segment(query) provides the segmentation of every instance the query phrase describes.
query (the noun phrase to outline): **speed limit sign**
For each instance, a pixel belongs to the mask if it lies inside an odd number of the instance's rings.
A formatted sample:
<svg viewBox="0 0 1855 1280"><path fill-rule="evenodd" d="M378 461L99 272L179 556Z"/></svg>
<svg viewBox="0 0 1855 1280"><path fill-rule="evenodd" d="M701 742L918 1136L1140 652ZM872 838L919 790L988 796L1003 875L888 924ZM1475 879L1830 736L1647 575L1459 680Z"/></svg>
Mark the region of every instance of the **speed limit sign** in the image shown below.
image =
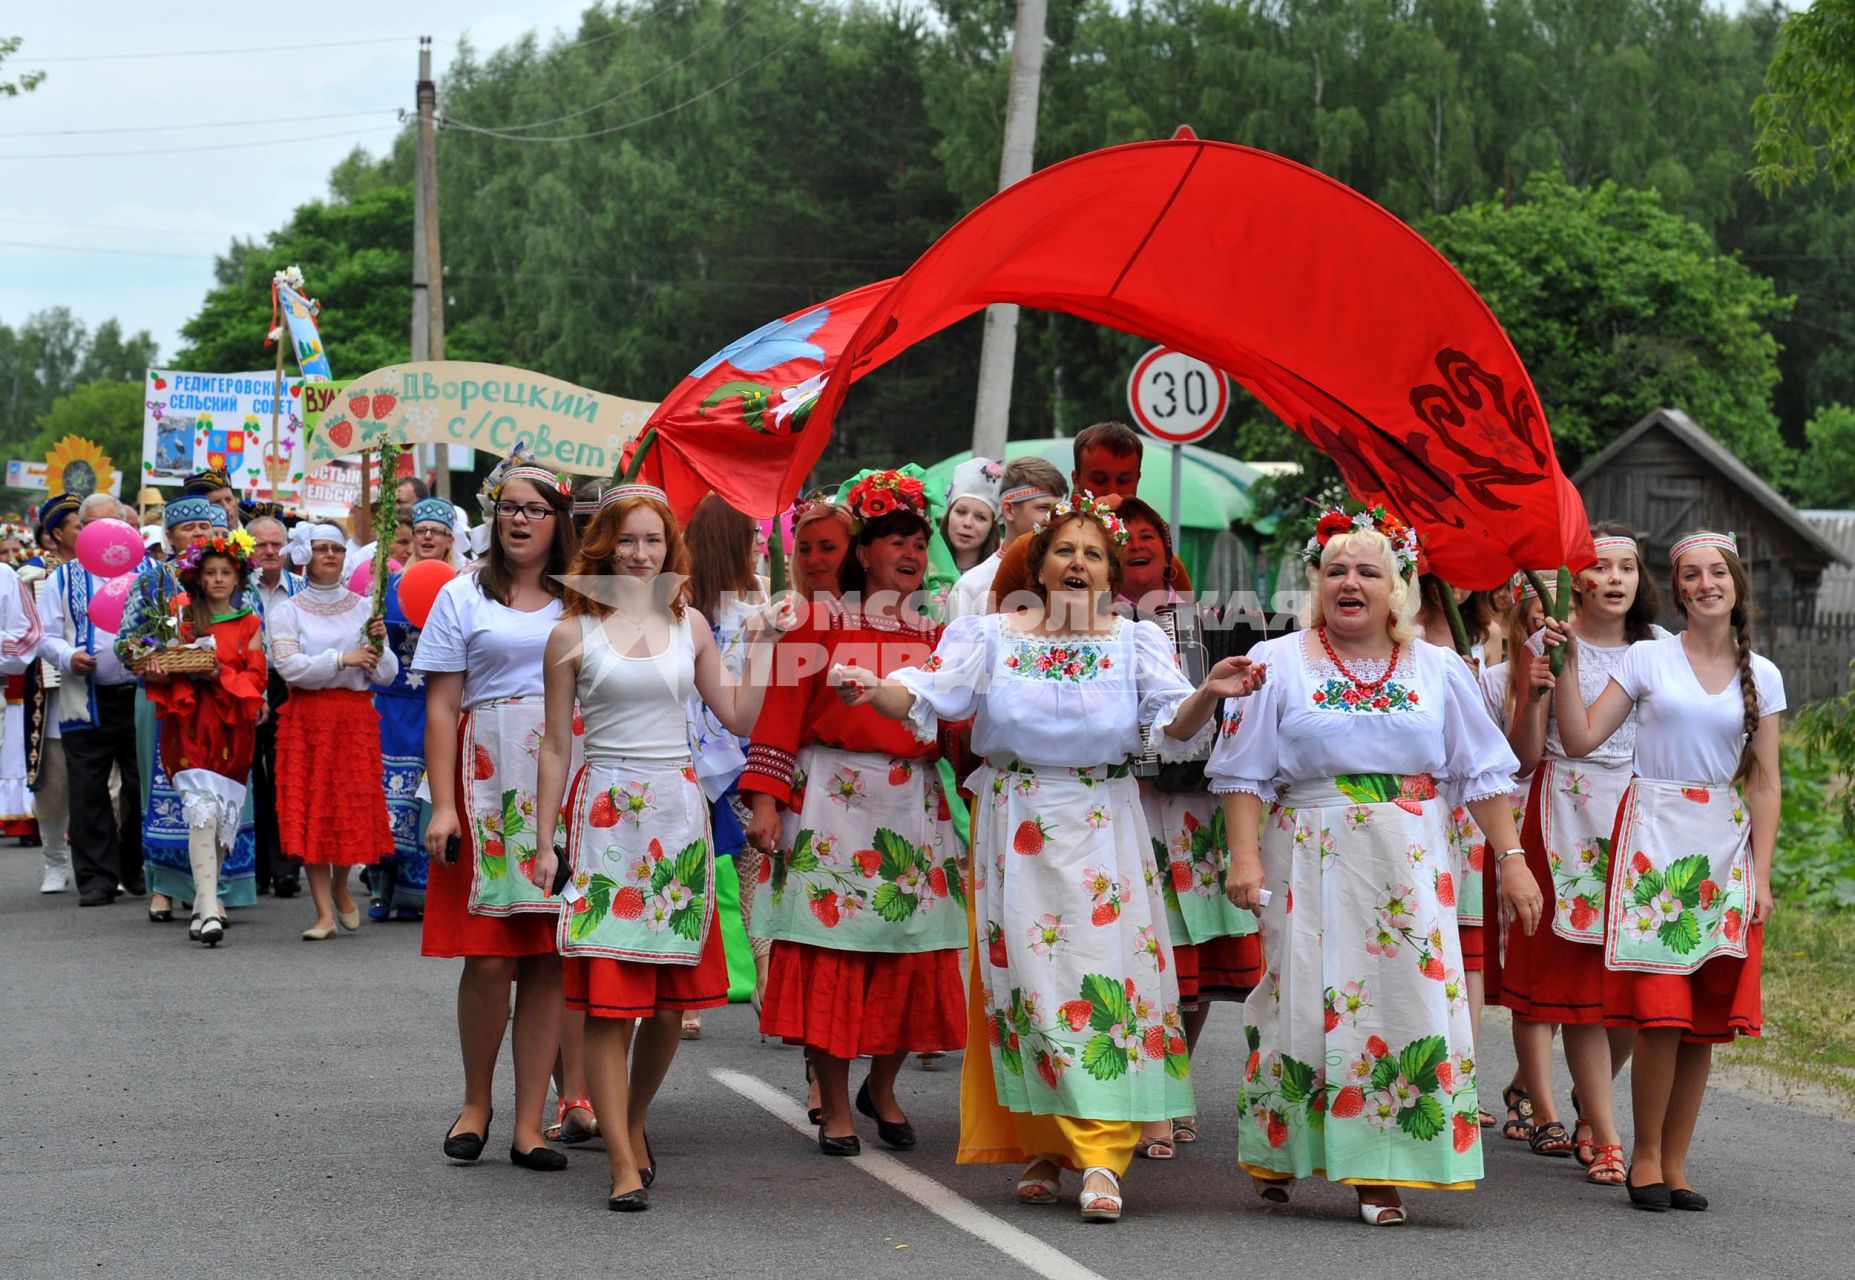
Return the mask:
<svg viewBox="0 0 1855 1280"><path fill-rule="evenodd" d="M1167 444L1195 443L1210 435L1225 417L1229 401L1228 382L1222 372L1199 360L1165 347L1154 347L1136 363L1128 381L1128 404L1135 422L1148 436Z"/></svg>

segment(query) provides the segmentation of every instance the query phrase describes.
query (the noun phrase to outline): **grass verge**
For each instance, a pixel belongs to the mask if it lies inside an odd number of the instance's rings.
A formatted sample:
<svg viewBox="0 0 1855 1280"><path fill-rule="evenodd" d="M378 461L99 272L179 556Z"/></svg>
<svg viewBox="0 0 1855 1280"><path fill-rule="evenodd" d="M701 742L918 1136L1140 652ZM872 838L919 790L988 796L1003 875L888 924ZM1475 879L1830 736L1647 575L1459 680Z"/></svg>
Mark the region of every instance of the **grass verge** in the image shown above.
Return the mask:
<svg viewBox="0 0 1855 1280"><path fill-rule="evenodd" d="M1721 1057L1729 1069L1754 1068L1767 1078L1763 1082L1779 1094L1816 1093L1843 1117L1855 1119L1855 953L1855 911L1781 903L1765 931L1762 980L1764 1036L1740 1040Z"/></svg>

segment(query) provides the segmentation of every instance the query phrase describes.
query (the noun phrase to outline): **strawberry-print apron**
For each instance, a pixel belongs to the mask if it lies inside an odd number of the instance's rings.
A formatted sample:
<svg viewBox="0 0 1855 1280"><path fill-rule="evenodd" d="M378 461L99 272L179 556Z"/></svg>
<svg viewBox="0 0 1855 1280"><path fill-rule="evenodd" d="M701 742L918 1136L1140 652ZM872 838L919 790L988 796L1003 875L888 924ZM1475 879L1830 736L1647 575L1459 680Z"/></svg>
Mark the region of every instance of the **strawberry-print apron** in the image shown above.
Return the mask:
<svg viewBox="0 0 1855 1280"><path fill-rule="evenodd" d="M998 1104L1015 1112L1106 1120L1156 1120L1195 1112L1171 942L1153 847L1130 768L1126 764L1079 769L1031 766L1012 760L989 761L967 780L976 798L973 824L975 901L987 1028Z"/></svg>
<svg viewBox="0 0 1855 1280"><path fill-rule="evenodd" d="M1174 944L1201 944L1226 936L1245 936L1257 932L1256 916L1231 904L1224 889L1228 858L1224 814L1218 798L1206 792L1167 793L1141 779L1139 789L1166 909L1169 932Z"/></svg>
<svg viewBox="0 0 1855 1280"><path fill-rule="evenodd" d="M603 760L582 766L574 780L566 806L569 857L572 867L573 903L560 914L556 947L562 955L695 966L715 913L714 873L708 804L690 761Z"/></svg>
<svg viewBox="0 0 1855 1280"><path fill-rule="evenodd" d="M1611 858L1611 841L1618 809L1631 777L1629 764L1544 758L1539 769L1541 837L1553 883L1554 907L1551 926L1555 934L1571 942L1600 945L1604 942L1607 889Z"/></svg>
<svg viewBox="0 0 1855 1280"><path fill-rule="evenodd" d="M1450 809L1448 825L1450 852L1450 884L1445 888L1438 882L1447 906L1452 896L1458 926L1482 926L1485 922L1485 897L1484 874L1490 854L1487 841L1465 805Z"/></svg>
<svg viewBox="0 0 1855 1280"><path fill-rule="evenodd" d="M1437 897L1438 872L1447 866L1449 809L1428 776L1355 775L1293 783L1268 810L1260 848L1266 885L1273 897L1260 913L1267 975L1244 1005L1248 1053L1240 1093L1239 1159L1246 1170L1267 1177L1322 1175L1333 1181L1467 1190L1483 1174L1473 1042L1454 912Z"/></svg>
<svg viewBox="0 0 1855 1280"><path fill-rule="evenodd" d="M556 912L561 904L533 879L536 851L537 758L543 731L544 699L538 694L478 703L463 715L461 747L467 785L467 812L476 851L468 907L472 914L502 917L525 912ZM580 761L580 737L575 734L570 768L577 769Z"/></svg>
<svg viewBox="0 0 1855 1280"><path fill-rule="evenodd" d="M783 814L781 853L763 862L753 914L754 936L842 950L877 953L916 953L964 946L966 901L961 846L952 821L951 806L932 758L905 759L813 745L799 751L793 787L793 805Z"/></svg>
<svg viewBox="0 0 1855 1280"><path fill-rule="evenodd" d="M1610 970L1689 975L1715 956L1746 957L1753 882L1749 812L1737 787L1636 779L1627 787L1618 811L1605 939L1605 964Z"/></svg>

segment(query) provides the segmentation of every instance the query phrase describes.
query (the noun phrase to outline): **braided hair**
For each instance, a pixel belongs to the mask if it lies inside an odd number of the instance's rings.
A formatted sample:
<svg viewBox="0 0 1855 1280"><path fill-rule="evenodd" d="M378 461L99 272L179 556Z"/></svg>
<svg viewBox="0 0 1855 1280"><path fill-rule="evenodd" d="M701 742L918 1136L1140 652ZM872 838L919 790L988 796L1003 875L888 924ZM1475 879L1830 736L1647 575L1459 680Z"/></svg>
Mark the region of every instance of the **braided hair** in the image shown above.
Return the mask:
<svg viewBox="0 0 1855 1280"><path fill-rule="evenodd" d="M1719 547L1734 590L1734 601L1730 616L1736 648L1736 657L1743 709L1743 744L1733 781L1736 786L1748 780L1758 765L1755 747L1756 733L1761 716L1756 679L1752 669L1752 608L1748 574L1739 555ZM1671 590L1678 612L1685 618L1687 614L1687 599L1680 582L1680 564L1676 562L1671 571Z"/></svg>

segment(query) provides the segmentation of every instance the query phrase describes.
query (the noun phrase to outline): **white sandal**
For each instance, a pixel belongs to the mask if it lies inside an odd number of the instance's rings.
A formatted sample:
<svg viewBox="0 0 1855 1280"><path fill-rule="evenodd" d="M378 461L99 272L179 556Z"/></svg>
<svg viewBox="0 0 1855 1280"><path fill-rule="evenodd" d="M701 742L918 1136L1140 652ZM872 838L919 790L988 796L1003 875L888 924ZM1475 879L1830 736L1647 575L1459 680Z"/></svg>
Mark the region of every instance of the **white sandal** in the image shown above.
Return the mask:
<svg viewBox="0 0 1855 1280"><path fill-rule="evenodd" d="M1360 1217L1369 1226L1388 1226L1403 1225L1407 1220L1407 1211L1404 1205L1374 1205L1360 1201L1359 1206Z"/></svg>
<svg viewBox="0 0 1855 1280"><path fill-rule="evenodd" d="M1017 1184L1017 1194L1020 1203L1027 1205L1045 1205L1057 1203L1060 1184L1061 1165L1052 1157L1040 1156L1029 1164ZM1041 1165L1048 1165L1057 1169L1057 1178L1037 1178L1028 1176L1030 1172Z"/></svg>
<svg viewBox="0 0 1855 1280"><path fill-rule="evenodd" d="M1124 1203L1118 1178L1112 1171L1102 1167L1092 1166L1083 1171L1083 1187L1078 1198L1081 1220L1088 1222L1116 1222L1120 1220ZM1089 1177L1097 1173L1103 1174L1113 1183L1114 1193L1091 1192L1086 1189Z"/></svg>

